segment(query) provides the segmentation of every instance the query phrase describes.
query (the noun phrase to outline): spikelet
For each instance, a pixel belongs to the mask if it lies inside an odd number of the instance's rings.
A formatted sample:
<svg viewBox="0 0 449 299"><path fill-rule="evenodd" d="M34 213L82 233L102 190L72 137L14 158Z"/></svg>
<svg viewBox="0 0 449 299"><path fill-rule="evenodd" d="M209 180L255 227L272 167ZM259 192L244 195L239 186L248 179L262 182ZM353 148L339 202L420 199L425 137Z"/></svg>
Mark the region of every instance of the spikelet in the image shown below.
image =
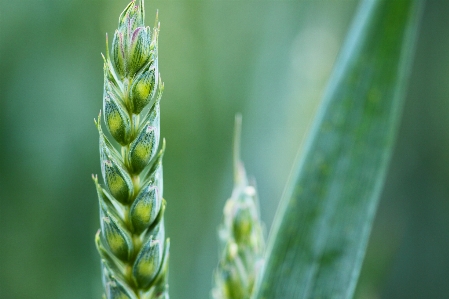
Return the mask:
<svg viewBox="0 0 449 299"><path fill-rule="evenodd" d="M264 241L262 226L260 221L259 210L257 195L255 185L249 183L242 163L239 157L240 144L241 116L237 114L236 119L234 141L234 188L231 196L227 201L224 208L224 219L219 231L219 236L222 243L222 254L217 268L215 272L215 286L212 292L213 299L249 299L257 282L257 278L263 267Z"/></svg>
<svg viewBox="0 0 449 299"><path fill-rule="evenodd" d="M156 15L156 26L152 29L144 25L144 0L132 0L119 17L119 25L114 35L110 57L106 36L106 57L104 57L104 86L103 99L104 123L107 130L120 147L119 151L103 132L101 122L101 113L95 122L100 136L100 161L104 187L99 184L97 176L93 176L99 200L101 228L96 235L95 240L100 257L105 292L104 297L108 299L134 299L168 298L168 276L169 239L165 239L163 217L166 203L163 198L162 159L165 148L165 140L159 151L160 135L160 101L164 87L158 69L158 44L159 24Z"/></svg>

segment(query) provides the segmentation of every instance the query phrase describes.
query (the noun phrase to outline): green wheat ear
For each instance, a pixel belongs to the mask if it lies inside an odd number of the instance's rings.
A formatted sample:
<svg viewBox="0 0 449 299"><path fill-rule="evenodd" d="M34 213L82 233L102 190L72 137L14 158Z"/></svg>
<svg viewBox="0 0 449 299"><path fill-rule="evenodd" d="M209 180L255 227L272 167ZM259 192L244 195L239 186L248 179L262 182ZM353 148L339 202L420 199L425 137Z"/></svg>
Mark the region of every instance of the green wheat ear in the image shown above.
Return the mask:
<svg viewBox="0 0 449 299"><path fill-rule="evenodd" d="M113 37L111 56L108 47L108 41L106 35L106 57L104 57L104 82L103 105L105 127L121 149L119 150L111 143L103 132L101 124L101 113L95 123L100 135L100 161L104 186L99 185L97 176L93 176L99 199L101 228L94 239L101 258L102 273L105 292L104 299L135 299L168 298L168 274L169 240L165 238L163 217L166 203L163 197L162 159L165 149L165 140L159 151L160 131L160 101L164 87L158 69L158 36L160 27L156 16L156 26L152 29L144 25L144 0L132 0L119 17L119 25Z"/></svg>
<svg viewBox="0 0 449 299"><path fill-rule="evenodd" d="M241 120L241 116L237 114L235 122L234 145L234 188L231 196L227 201L224 208L224 219L222 224L219 229L219 235L222 246L222 253L219 264L215 272L215 286L212 292L213 299L250 299L259 273L261 273L264 261L263 257L264 251L264 240L262 226L260 220L258 201L256 189L254 184L249 183L242 163L239 156L240 144Z"/></svg>

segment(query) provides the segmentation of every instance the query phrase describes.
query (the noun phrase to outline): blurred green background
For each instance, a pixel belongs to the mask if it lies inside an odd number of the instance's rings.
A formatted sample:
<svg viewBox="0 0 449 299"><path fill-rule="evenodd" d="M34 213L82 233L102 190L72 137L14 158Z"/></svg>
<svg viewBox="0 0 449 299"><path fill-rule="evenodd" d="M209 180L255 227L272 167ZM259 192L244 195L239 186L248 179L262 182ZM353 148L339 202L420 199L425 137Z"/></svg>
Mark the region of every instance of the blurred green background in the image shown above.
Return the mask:
<svg viewBox="0 0 449 299"><path fill-rule="evenodd" d="M263 218L268 232L280 197L303 139L306 135L357 5L357 1L146 1L146 22L152 25L157 8L161 23L159 67L165 86L162 104L162 135L168 140L164 163L167 235L171 237L170 292L172 298L209 298L213 270L218 259L216 229L221 220L222 208L232 188L231 150L234 113L243 113L242 157L248 172L257 179ZM100 298L102 290L99 261L92 238L99 226L97 199L90 173L100 173L97 132L92 121L102 106L103 67L100 52L104 52L106 32L113 34L119 16L128 0L26 0L14 1L0 0L0 298ZM355 298L449 298L449 17L449 1L426 2L400 131Z"/></svg>

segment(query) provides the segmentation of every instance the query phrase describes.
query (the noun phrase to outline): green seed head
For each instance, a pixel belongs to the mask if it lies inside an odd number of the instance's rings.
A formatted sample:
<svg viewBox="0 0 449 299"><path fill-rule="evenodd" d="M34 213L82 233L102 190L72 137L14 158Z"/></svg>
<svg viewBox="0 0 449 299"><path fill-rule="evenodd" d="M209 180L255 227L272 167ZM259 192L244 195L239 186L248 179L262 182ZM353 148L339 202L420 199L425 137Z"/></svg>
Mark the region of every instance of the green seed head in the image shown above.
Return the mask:
<svg viewBox="0 0 449 299"><path fill-rule="evenodd" d="M110 191L112 196L120 202L122 203L126 203L133 193L133 184L130 175L128 174L119 154L104 135L101 128L100 117L96 123L100 136L100 160L103 179L106 185Z"/></svg>
<svg viewBox="0 0 449 299"><path fill-rule="evenodd" d="M128 77L132 77L143 67L150 57L155 55L155 50L158 28L154 30L152 35L151 33L151 29L144 26L144 7L143 2L136 3L134 0L131 5L128 6L119 18L119 29L115 32L112 47L112 58L114 66L121 78Z"/></svg>
<svg viewBox="0 0 449 299"><path fill-rule="evenodd" d="M131 77L138 72L146 63L149 59L152 53L150 49L147 45L151 42L151 29L148 27L138 27L133 33L130 38L129 57L129 68L128 72Z"/></svg>
<svg viewBox="0 0 449 299"><path fill-rule="evenodd" d="M133 248L133 244L131 238L123 225L120 220L113 215L107 211L101 209L101 217L100 221L103 237L112 253L120 259L127 261L131 255Z"/></svg>
<svg viewBox="0 0 449 299"><path fill-rule="evenodd" d="M143 247L136 259L136 261L133 267L133 276L137 282L142 288L146 288L153 280L158 272L161 264L162 258L162 245L160 240L154 239L150 239Z"/></svg>
<svg viewBox="0 0 449 299"><path fill-rule="evenodd" d="M114 273L115 275L118 279L125 280L124 275L123 277L124 268L119 265L116 262L112 256L103 244L101 230L98 230L96 235L95 237L95 241L98 252L100 253L102 265L107 268L110 273ZM105 278L104 276L103 279Z"/></svg>
<svg viewBox="0 0 449 299"><path fill-rule="evenodd" d="M153 159L156 153L159 144L158 123L159 117L153 121L148 121L140 130L135 140L131 143L128 157L134 173L139 173L147 166L151 159ZM159 105L157 105L157 109L153 109L159 111Z"/></svg>
<svg viewBox="0 0 449 299"><path fill-rule="evenodd" d="M126 109L115 94L111 91L105 88L103 103L105 117L104 117L106 126L111 134L117 142L123 145L127 144L130 136L131 130L131 121Z"/></svg>
<svg viewBox="0 0 449 299"><path fill-rule="evenodd" d="M235 240L240 243L247 242L251 236L252 227L253 221L251 214L247 206L240 205L235 212L233 224L233 232Z"/></svg>
<svg viewBox="0 0 449 299"><path fill-rule="evenodd" d="M101 165L102 175L106 185L110 191L113 197L122 203L127 203L133 192L133 184L131 179L128 173L124 169L120 162L116 161L112 156L103 153L100 157L101 161Z"/></svg>
<svg viewBox="0 0 449 299"><path fill-rule="evenodd" d="M132 102L133 106L133 113L137 114L141 112L143 108L147 106L154 97L157 87L156 75L157 71L155 62L152 60L144 67L143 71L136 75L136 77L130 89L130 98Z"/></svg>
<svg viewBox="0 0 449 299"><path fill-rule="evenodd" d="M126 72L126 38L123 34L123 33L116 29L112 43L112 61L115 69L118 74L119 76L120 74L120 79L124 79Z"/></svg>
<svg viewBox="0 0 449 299"><path fill-rule="evenodd" d="M156 186L152 185L148 185L143 188L137 196L134 202L131 207L130 216L135 232L139 234L151 225L156 218L159 212L161 207L162 199L160 195Z"/></svg>

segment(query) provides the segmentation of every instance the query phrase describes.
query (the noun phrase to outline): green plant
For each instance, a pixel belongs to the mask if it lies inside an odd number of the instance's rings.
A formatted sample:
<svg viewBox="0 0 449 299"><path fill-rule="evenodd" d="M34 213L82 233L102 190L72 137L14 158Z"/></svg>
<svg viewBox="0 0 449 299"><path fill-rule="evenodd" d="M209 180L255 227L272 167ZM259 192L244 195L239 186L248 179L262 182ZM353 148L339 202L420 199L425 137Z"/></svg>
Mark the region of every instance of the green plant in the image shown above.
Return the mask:
<svg viewBox="0 0 449 299"><path fill-rule="evenodd" d="M265 268L258 284L257 268L261 261L264 244L259 221L255 188L248 181L239 156L239 121L237 120L234 150L235 186L231 197L226 204L220 236L223 243L223 253L215 277L216 286L213 295L218 299L269 298L351 298L354 292L391 151L401 109L404 87L412 56L421 2L412 0L396 1L364 0L361 5L337 63L315 123L311 131L303 156L283 198L270 235ZM168 239L165 243L163 216L165 205L162 196L162 158L165 146L156 154L159 143L159 103L163 89L157 66L157 52L158 24L153 31L143 25L144 12L143 3L132 1L120 16L119 27L114 36L111 59L108 50L105 60L104 110L106 128L121 147L120 154L103 134L99 118L96 123L100 134L100 153L103 178L107 188L102 188L94 176L100 202L101 231L96 236L97 247L102 258L103 278L107 298L167 298Z"/></svg>
<svg viewBox="0 0 449 299"><path fill-rule="evenodd" d="M165 148L164 141L159 153L160 111L159 104L164 87L158 71L158 44L159 24L156 17L156 24L153 30L144 26L144 0L132 0L119 17L119 25L112 42L112 52L110 57L106 38L106 57L104 57L104 83L103 106L105 126L120 148L119 152L103 133L101 123L101 113L96 122L100 137L100 157L102 176L106 187L99 186L97 176L93 177L97 190L99 200L101 229L97 234L95 240L101 260L105 298L110 299L126 298L133 299L168 298L168 283L167 285L169 240L165 240L163 217L166 203L162 198L163 190L162 159Z"/></svg>
<svg viewBox="0 0 449 299"><path fill-rule="evenodd" d="M222 243L222 255L217 269L215 273L215 287L213 291L213 297L216 299L249 299L254 289L257 276L260 272L263 266L264 242L262 227L260 220L257 192L254 183L249 182L242 162L241 162L239 153L240 149L241 116L237 115L235 121L234 146L233 154L234 164L234 188L231 196L227 201L224 208L224 217L223 222L219 230L219 236Z"/></svg>

